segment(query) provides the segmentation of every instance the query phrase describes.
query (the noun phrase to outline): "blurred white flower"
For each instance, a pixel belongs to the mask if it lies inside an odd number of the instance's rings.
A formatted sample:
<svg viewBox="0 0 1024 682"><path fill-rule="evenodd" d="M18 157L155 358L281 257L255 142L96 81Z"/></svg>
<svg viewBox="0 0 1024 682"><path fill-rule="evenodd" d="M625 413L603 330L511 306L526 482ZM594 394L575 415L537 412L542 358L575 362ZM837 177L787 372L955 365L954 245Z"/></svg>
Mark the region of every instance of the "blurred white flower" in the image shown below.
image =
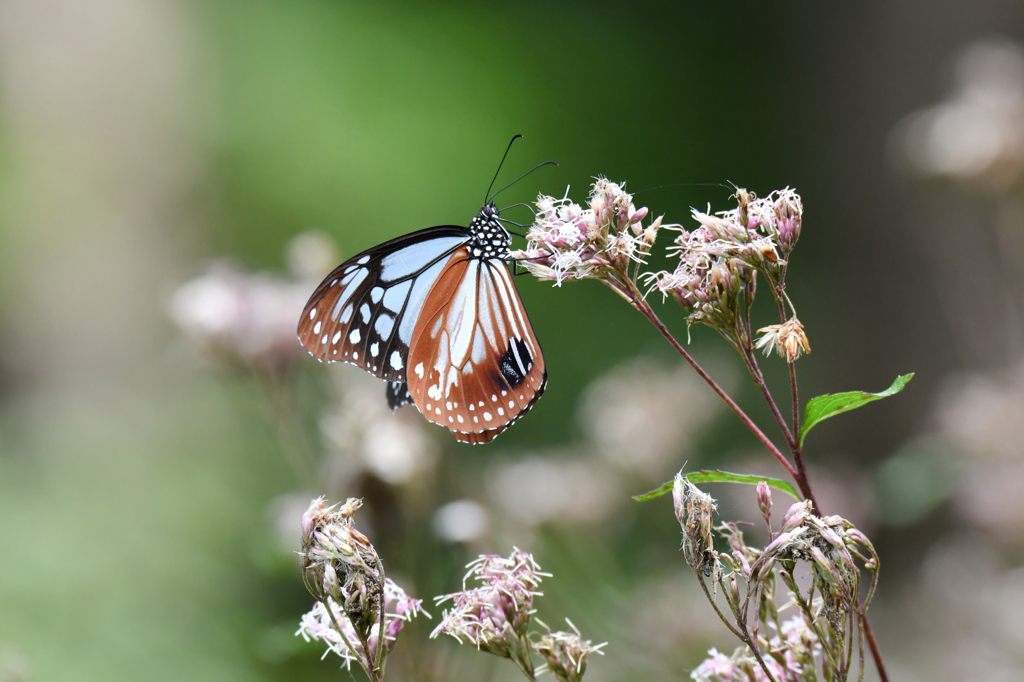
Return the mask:
<svg viewBox="0 0 1024 682"><path fill-rule="evenodd" d="M600 452L611 462L622 469L651 477L663 477L680 465L694 436L720 409L720 403L690 367L680 365L666 366L645 358L638 358L619 366L595 381L587 388L582 399L580 417L583 427Z"/></svg>
<svg viewBox="0 0 1024 682"><path fill-rule="evenodd" d="M595 520L605 517L625 496L620 491L611 472L584 458L560 457L549 455L529 457L518 461L496 463L487 474L487 489L494 503L504 517L528 525L537 525L548 521L573 522Z"/></svg>
<svg viewBox="0 0 1024 682"><path fill-rule="evenodd" d="M317 282L323 279L341 261L336 246L330 236L318 231L310 231L295 236L287 245L285 251L285 258L290 272L298 279Z"/></svg>
<svg viewBox="0 0 1024 682"><path fill-rule="evenodd" d="M462 499L451 502L438 509L433 515L432 526L435 533L439 538L451 543L470 542L478 539L487 531L489 524L489 519L486 509L480 504L474 501Z"/></svg>
<svg viewBox="0 0 1024 682"><path fill-rule="evenodd" d="M281 546L288 551L298 551L300 543L300 536L298 531L301 527L303 514L307 511L312 493L308 492L294 492L281 495L271 500L267 506L267 515L276 538Z"/></svg>
<svg viewBox="0 0 1024 682"><path fill-rule="evenodd" d="M960 482L956 495L957 506L964 518L999 533L1003 542L1009 544L1024 542L1024 497L1020 492L1024 487L1024 459L1021 455L1020 445L1024 440L1024 363L997 376L975 375L953 379L938 409L938 417L943 431L956 447L958 454L950 464L958 468Z"/></svg>
<svg viewBox="0 0 1024 682"><path fill-rule="evenodd" d="M954 86L948 99L940 104L915 112L898 125L893 134L894 148L901 160L919 174L973 182L995 189L1004 189L1018 180L1024 170L1024 50L1017 44L998 39L988 39L970 45L957 57Z"/></svg>
<svg viewBox="0 0 1024 682"><path fill-rule="evenodd" d="M385 482L396 485L410 482L428 472L432 471L436 461L435 447L425 433L422 420L406 406L392 414L385 401L386 383L364 372L342 365L331 369L338 395L337 407L328 412L321 420L320 425L329 449L334 456L330 464L335 470L331 472L334 479L347 479L362 470L367 470Z"/></svg>
<svg viewBox="0 0 1024 682"><path fill-rule="evenodd" d="M204 274L185 283L174 293L169 306L170 317L186 335L207 348L224 353L247 364L268 364L275 366L301 356L304 352L296 337L296 328L303 306L315 287L320 275L316 272L326 258L335 258L333 247L325 237L314 235L299 235L288 246L289 260L301 279L292 280L268 273L249 273L225 261L214 262Z"/></svg>

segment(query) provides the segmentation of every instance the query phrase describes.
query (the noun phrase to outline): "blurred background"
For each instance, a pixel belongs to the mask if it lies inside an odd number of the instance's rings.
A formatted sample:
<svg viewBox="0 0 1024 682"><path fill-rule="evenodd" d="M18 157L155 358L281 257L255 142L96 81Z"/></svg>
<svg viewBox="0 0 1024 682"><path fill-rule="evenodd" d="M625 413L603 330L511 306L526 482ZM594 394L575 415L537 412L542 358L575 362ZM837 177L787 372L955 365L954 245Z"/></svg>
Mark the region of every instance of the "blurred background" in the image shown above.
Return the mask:
<svg viewBox="0 0 1024 682"><path fill-rule="evenodd" d="M683 465L782 475L768 455L635 312L595 281L554 288L526 277L516 280L548 360L550 387L530 415L487 447L463 446L407 408L393 417L384 406L383 385L350 366L317 365L293 339L297 315L319 278L342 259L403 232L472 218L511 134L523 133L502 174L509 179L546 158L559 160L503 194L508 203L566 191L581 202L593 175L627 181L636 203L686 225L690 206L729 209L727 181L764 194L789 185L801 192L807 211L788 286L815 352L799 362L802 395L886 388L898 373L918 373L904 394L816 428L806 450L821 505L853 520L873 538L883 557L882 585L871 612L893 680L1016 680L1024 676L1024 191L1024 5L1013 0L863 2L841 7L794 3L406 3L327 0L4 0L0 2L0 680L330 680L348 676L293 633L311 602L297 571L298 518L313 496L365 498L357 524L373 538L392 576L434 614L405 631L389 669L391 679L515 680L512 666L427 635L441 614L429 598L458 588L463 565L478 553L529 549L549 573L538 615L553 626L569 616L590 640L611 642L588 670L588 680L684 680L712 645L730 652L736 643L711 612L678 552L679 530L667 498L638 505L629 497L664 482ZM737 363L707 329L693 329L691 350L769 430L768 415ZM756 518L753 492L716 490L725 518ZM777 358L765 362L770 380L783 392L785 367ZM675 332L686 334L680 309L660 307Z"/></svg>

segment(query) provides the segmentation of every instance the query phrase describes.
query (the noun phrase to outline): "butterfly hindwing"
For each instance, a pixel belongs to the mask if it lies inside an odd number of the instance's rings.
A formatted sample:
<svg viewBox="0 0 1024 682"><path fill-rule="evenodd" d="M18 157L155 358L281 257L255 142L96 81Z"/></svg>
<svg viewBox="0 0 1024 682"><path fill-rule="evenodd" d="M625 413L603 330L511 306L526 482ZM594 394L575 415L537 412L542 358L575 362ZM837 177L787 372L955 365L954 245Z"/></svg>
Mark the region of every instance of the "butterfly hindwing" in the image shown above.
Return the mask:
<svg viewBox="0 0 1024 682"><path fill-rule="evenodd" d="M442 226L419 231L381 244L350 259L334 270L318 287L305 306L298 328L299 339L309 352L323 362L342 361L358 365L380 378L390 381L404 381L412 336L421 310L429 292L443 270L451 254L472 236L468 229L454 226Z"/></svg>
<svg viewBox="0 0 1024 682"><path fill-rule="evenodd" d="M428 419L452 430L459 440L476 443L489 442L531 408L543 392L546 382L546 371L541 350L504 262L498 259L472 258L464 247L452 253L449 263L430 291L413 335L407 373L409 391L416 405Z"/></svg>

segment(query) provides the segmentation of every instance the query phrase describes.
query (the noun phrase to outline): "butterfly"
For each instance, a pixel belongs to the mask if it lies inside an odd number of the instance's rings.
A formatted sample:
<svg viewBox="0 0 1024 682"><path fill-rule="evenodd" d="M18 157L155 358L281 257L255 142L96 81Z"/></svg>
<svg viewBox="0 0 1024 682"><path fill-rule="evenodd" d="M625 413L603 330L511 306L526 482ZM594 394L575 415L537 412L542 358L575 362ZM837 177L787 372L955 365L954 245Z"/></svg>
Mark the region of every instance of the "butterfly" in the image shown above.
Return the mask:
<svg viewBox="0 0 1024 682"><path fill-rule="evenodd" d="M391 240L367 250L342 263L318 286L305 306L298 327L298 339L311 354L322 362L340 361L354 364L387 382L386 398L392 410L410 402L430 421L448 428L459 441L477 444L489 442L534 406L546 387L547 375L544 357L509 271L511 234L505 229L493 199L495 192L466 227L446 225L428 228Z"/></svg>

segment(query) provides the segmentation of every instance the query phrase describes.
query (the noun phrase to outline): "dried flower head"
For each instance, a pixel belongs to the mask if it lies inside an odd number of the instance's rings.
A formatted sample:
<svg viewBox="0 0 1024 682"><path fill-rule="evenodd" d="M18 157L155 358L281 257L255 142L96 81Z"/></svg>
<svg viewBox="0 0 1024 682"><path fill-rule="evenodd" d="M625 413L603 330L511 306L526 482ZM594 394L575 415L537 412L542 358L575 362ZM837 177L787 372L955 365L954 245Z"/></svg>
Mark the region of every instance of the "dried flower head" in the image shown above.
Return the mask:
<svg viewBox="0 0 1024 682"><path fill-rule="evenodd" d="M333 652L343 659L345 667L349 669L353 661L365 666L376 659L379 641L380 625L375 623L366 637L368 651L364 651L362 640L350 621L347 613L332 599L325 601L317 601L312 609L302 617L299 629L296 633L308 641L318 640L327 645L324 657ZM388 654L393 650L399 633L407 622L419 614L431 617L422 607L422 601L408 596L403 589L389 579L385 579L385 608L384 641ZM327 603L333 613L329 613ZM340 633L335 625L341 628Z"/></svg>
<svg viewBox="0 0 1024 682"><path fill-rule="evenodd" d="M514 252L513 257L521 259L523 266L540 279L555 281L556 286L567 280L592 278L607 279L612 272L626 274L631 264L644 262L661 226L660 217L644 228L642 222L649 212L646 206L638 209L632 203L632 195L625 191L624 186L599 177L593 184L586 210L567 198L557 199L542 194L536 199L537 216L527 235L528 249Z"/></svg>
<svg viewBox="0 0 1024 682"><path fill-rule="evenodd" d="M760 575L766 574L776 562L804 561L811 564L815 587L820 593L822 601L819 612L837 635L844 637L845 619L857 605L860 585L860 572L854 560L855 556L870 564L869 569L877 569L878 557L867 538L848 521L838 516L819 517L813 514L810 500L791 506L783 521L782 532L765 548L759 568Z"/></svg>
<svg viewBox="0 0 1024 682"><path fill-rule="evenodd" d="M705 576L710 576L713 570L718 571L718 556L713 547L713 513L717 507L715 500L695 486L681 472L676 475L673 490L674 509L683 531L684 539L682 547L687 564L696 572L703 572Z"/></svg>
<svg viewBox="0 0 1024 682"><path fill-rule="evenodd" d="M772 325L759 329L758 333L764 335L756 342L756 348L764 350L766 356L771 354L774 349L780 356L790 363L794 362L803 354L810 354L811 348L807 336L803 330L803 324L794 316L786 322L780 325Z"/></svg>
<svg viewBox="0 0 1024 682"><path fill-rule="evenodd" d="M545 660L545 665L536 671L539 674L546 671L551 672L558 682L580 682L586 670L588 656L593 653L604 655L600 649L607 645L607 642L595 646L588 640L584 640L576 626L568 619L565 619L573 632L553 632L542 623L548 633L540 635L537 641L533 642L533 649Z"/></svg>
<svg viewBox="0 0 1024 682"><path fill-rule="evenodd" d="M497 555L482 555L466 567L470 569L463 579L463 591L435 598L436 603L452 602L451 607L444 612L441 622L431 635L434 639L440 634L448 634L460 642L467 641L482 651L523 662L529 660L529 642L527 638L534 597L542 594L536 590L545 575L530 554L516 548L507 559ZM471 578L482 584L474 588L467 588L466 583Z"/></svg>
<svg viewBox="0 0 1024 682"><path fill-rule="evenodd" d="M302 519L301 565L305 584L310 592L318 601L325 602L330 598L341 606L356 629L365 635L379 621L383 568L376 552L368 538L352 526L354 513L362 504L361 500L351 497L343 504L326 506L322 496L312 502Z"/></svg>

